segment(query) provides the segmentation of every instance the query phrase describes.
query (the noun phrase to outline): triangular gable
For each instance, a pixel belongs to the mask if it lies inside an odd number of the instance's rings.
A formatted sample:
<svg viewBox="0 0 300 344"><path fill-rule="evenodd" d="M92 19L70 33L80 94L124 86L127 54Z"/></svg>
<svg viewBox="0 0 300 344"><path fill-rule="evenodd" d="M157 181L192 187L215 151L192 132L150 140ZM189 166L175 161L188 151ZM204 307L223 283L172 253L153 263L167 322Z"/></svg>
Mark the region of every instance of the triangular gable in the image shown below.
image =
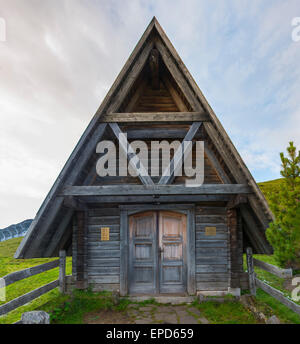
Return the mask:
<svg viewBox="0 0 300 344"><path fill-rule="evenodd" d="M249 195L249 201L252 209L260 222L266 227L272 216L265 199L252 176L211 108L172 45L163 31L155 17L154 17L130 56L78 143L54 184L39 210L26 235L15 254L16 258L42 257L55 255L60 247L69 240L66 232L72 217L72 211L64 207L63 198L60 194L64 186L75 185L80 175L84 169L89 159L94 152L95 147L104 134L107 128L107 123L101 123L101 119L104 114L119 112L129 91L133 86L145 66L151 50L156 47L169 73L175 81L179 92L183 93L188 102L189 111L208 112L211 121L203 123L205 130L218 151L222 156L227 166L237 183L247 183L252 187L254 195ZM56 221L61 215L64 220Z"/></svg>

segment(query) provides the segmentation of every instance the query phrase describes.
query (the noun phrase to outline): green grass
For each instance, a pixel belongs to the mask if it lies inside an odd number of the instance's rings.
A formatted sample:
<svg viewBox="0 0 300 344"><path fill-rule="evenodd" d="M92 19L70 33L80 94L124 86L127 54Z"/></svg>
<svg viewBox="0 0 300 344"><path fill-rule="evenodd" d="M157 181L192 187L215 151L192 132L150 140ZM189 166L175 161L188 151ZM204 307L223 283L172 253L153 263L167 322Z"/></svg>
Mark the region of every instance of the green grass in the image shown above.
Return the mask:
<svg viewBox="0 0 300 344"><path fill-rule="evenodd" d="M51 323L56 324L83 324L84 316L88 313L101 310L105 310L112 309L117 310L117 308L113 302L112 293L103 291L105 292L96 293L89 291L85 291L75 290L73 295L68 297L61 305L53 309L53 305L51 304L52 309L51 316ZM126 309L128 306L123 304L123 308Z"/></svg>
<svg viewBox="0 0 300 344"><path fill-rule="evenodd" d="M279 178L281 179L277 179L269 181L258 183L258 185L262 191L267 200L269 200L270 195L278 192L281 184L284 178Z"/></svg>
<svg viewBox="0 0 300 344"><path fill-rule="evenodd" d="M300 324L300 316L281 303L271 296L260 289L257 290L256 298L256 302L258 309L262 311L265 315L269 317L273 315L275 315L280 319L281 323L294 324Z"/></svg>
<svg viewBox="0 0 300 344"><path fill-rule="evenodd" d="M210 301L199 303L196 300L193 304L193 306L199 309L207 320L212 324L253 324L257 323L256 319L252 313L246 309L244 307L240 302L232 300L233 299L229 298L223 303L215 301Z"/></svg>
<svg viewBox="0 0 300 344"><path fill-rule="evenodd" d="M14 259L13 256L22 239L23 238L16 238L0 243L0 278L12 272L22 270L26 268L38 265L52 261L58 258L30 259ZM6 302L57 279L58 279L58 268L56 268L9 285L6 289ZM65 296L61 296L57 288L53 290L28 304L13 311L4 316L0 317L0 324L6 324L15 322L20 320L22 312L38 309L42 310L44 305L47 309L51 308L50 302L53 302L53 306L61 303L65 298ZM67 258L67 265L66 270L67 274L71 274L71 269L72 263L71 258ZM0 301L0 305L6 303Z"/></svg>

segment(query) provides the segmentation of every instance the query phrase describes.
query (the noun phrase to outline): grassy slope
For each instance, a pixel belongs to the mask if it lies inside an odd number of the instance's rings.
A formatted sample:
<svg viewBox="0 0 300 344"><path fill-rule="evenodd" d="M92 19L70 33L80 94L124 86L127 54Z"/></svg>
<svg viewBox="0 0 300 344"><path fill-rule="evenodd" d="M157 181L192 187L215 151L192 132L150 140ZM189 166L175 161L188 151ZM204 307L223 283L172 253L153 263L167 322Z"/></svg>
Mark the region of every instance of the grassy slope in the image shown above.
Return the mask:
<svg viewBox="0 0 300 344"><path fill-rule="evenodd" d="M56 259L57 258L31 259L16 259L12 258L22 238L16 238L0 243L0 278L12 272L48 262ZM6 288L6 302L48 283L54 280L58 279L58 268L51 270L15 283ZM26 305L21 307L5 316L0 317L0 324L11 323L20 320L21 314L26 311L38 308L47 310L55 304L59 304L64 297L61 297L57 288ZM67 274L71 274L71 259L67 257ZM52 303L54 304L51 306L48 302ZM0 305L4 303L0 301Z"/></svg>
<svg viewBox="0 0 300 344"><path fill-rule="evenodd" d="M283 178L279 178L281 179L277 179L269 181L258 183L259 186L267 200L269 200L269 195L272 193L276 193L279 189L280 185L283 180Z"/></svg>

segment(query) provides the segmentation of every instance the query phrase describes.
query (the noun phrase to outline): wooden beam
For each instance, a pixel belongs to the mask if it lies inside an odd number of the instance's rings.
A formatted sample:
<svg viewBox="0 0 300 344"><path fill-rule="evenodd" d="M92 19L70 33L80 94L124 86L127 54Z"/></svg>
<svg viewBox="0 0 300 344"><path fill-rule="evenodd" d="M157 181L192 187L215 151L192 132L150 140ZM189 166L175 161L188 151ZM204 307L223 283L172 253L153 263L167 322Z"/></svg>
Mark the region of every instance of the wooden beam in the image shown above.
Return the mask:
<svg viewBox="0 0 300 344"><path fill-rule="evenodd" d="M132 129L126 130L127 136L127 138L131 140L142 139L161 139L159 140L168 139L184 139L188 131L188 130L184 129L156 128L152 128L150 129ZM197 133L194 138L204 138L199 134L201 133Z"/></svg>
<svg viewBox="0 0 300 344"><path fill-rule="evenodd" d="M5 287L9 286L11 284L27 278L53 269L59 266L59 260L54 260L56 261L53 261L36 266L32 267L22 270L14 272L11 273L1 278L3 278L5 282Z"/></svg>
<svg viewBox="0 0 300 344"><path fill-rule="evenodd" d="M87 261L88 257L87 246L87 225L88 227L87 220L88 220L87 211L76 211L77 229L77 240L76 245L77 245L76 268L76 288L81 289L86 289L88 281L87 280Z"/></svg>
<svg viewBox="0 0 300 344"><path fill-rule="evenodd" d="M238 252L238 222L237 213L236 209L229 209L231 210L227 210L227 225L229 233L230 259L230 287L233 288L239 288L240 286L239 275Z"/></svg>
<svg viewBox="0 0 300 344"><path fill-rule="evenodd" d="M247 202L248 200L246 195L237 195L233 197L232 198L228 203L226 208L229 209L237 208L238 207L242 204L248 203Z"/></svg>
<svg viewBox="0 0 300 344"><path fill-rule="evenodd" d="M278 267L267 263L254 258L253 257L253 262L254 266L256 266L273 274L279 277L280 278L292 278L293 276L293 271L291 268L287 269L282 269Z"/></svg>
<svg viewBox="0 0 300 344"><path fill-rule="evenodd" d="M111 123L143 123L160 122L165 123L186 122L192 122L199 121L197 122L210 121L209 117L206 113L202 112L158 112L152 113L147 112L143 113L107 113L101 118L102 122Z"/></svg>
<svg viewBox="0 0 300 344"><path fill-rule="evenodd" d="M137 104L147 85L146 81L143 79L142 79L137 89L133 95L130 99L127 105L126 104L125 112L129 113L133 111L134 108Z"/></svg>
<svg viewBox="0 0 300 344"><path fill-rule="evenodd" d="M140 54L137 58L130 71L129 75L125 78L123 83L118 91L114 96L113 100L107 110L108 113L118 111L118 110L126 96L130 90L146 63L149 55L154 45L153 41L148 41Z"/></svg>
<svg viewBox="0 0 300 344"><path fill-rule="evenodd" d="M255 296L256 295L255 276L254 265L253 260L253 256L252 249L253 248L249 247L246 250L247 264L249 283L249 288L251 295Z"/></svg>
<svg viewBox="0 0 300 344"><path fill-rule="evenodd" d="M196 187L187 187L184 185L116 185L90 186L66 186L63 190L62 195L67 196L94 196L129 195L189 195L215 195L249 193L251 192L250 188L246 185L242 184L203 184L202 186Z"/></svg>
<svg viewBox="0 0 300 344"><path fill-rule="evenodd" d="M185 143L183 142L192 141L196 134L202 124L202 122L194 122L191 126L183 141L180 146L176 151L173 158L168 167L163 173L162 177L160 179L158 184L160 185L164 185L171 184L174 179L175 178L174 173L179 167L183 165L185 159L189 153L190 152L187 152L191 150L193 145L189 146L183 144Z"/></svg>
<svg viewBox="0 0 300 344"><path fill-rule="evenodd" d="M149 58L149 64L151 73L151 77L152 89L156 90L160 88L159 71L159 54L158 50L154 48L154 49L151 50Z"/></svg>
<svg viewBox="0 0 300 344"><path fill-rule="evenodd" d="M230 184L231 182L228 176L221 165L219 161L213 152L209 147L206 141L204 142L205 152L205 153L212 165L215 169L219 177L225 185L226 184Z"/></svg>
<svg viewBox="0 0 300 344"><path fill-rule="evenodd" d="M300 305L299 305L285 297L283 293L280 291L274 288L262 281L257 278L255 278L256 286L264 291L273 297L286 306L292 310L296 313L300 315Z"/></svg>
<svg viewBox="0 0 300 344"><path fill-rule="evenodd" d="M59 253L59 258L60 256L59 263L59 288L60 292L64 294L66 291L66 251L64 250L60 250Z"/></svg>
<svg viewBox="0 0 300 344"><path fill-rule="evenodd" d="M241 214L243 218L246 223L248 229L249 229L250 233L246 233L249 235L247 235L253 246L259 253L271 254L272 253L272 249L270 245L268 243L263 232L262 234L259 227L256 223L249 211L247 206L243 204L241 204L240 208Z"/></svg>
<svg viewBox="0 0 300 344"><path fill-rule="evenodd" d="M194 111L202 107L186 81L186 80L182 74L178 69L177 66L174 62L172 57L170 53L163 43L160 39L157 39L155 43L156 46L159 51L160 54L165 65L177 84L181 91L186 97L191 106Z"/></svg>
<svg viewBox="0 0 300 344"><path fill-rule="evenodd" d="M117 123L110 123L110 126L115 135L116 136L119 143L120 147L127 156L130 164L130 161L131 163L133 157L137 157L136 158L140 166L140 170L142 171L142 174L137 175L141 181L144 185L154 185L154 183L150 176L149 177L148 172L145 168L142 163L133 151L126 138L126 142L123 142L123 140L119 141L119 135L123 134L120 128ZM137 170L135 164L131 164L132 167L136 170Z"/></svg>
<svg viewBox="0 0 300 344"><path fill-rule="evenodd" d="M14 299L0 306L0 316L1 316L7 313L28 303L55 288L59 285L59 281L55 279L55 281L49 283L32 291L28 292L28 293Z"/></svg>
<svg viewBox="0 0 300 344"><path fill-rule="evenodd" d="M55 251L56 248L60 245L66 229L68 225L71 221L74 211L73 210L75 209L67 209L67 210L64 214L64 215L56 229L56 230L49 241L49 242L46 249L44 250L43 255L44 257L48 257L52 255ZM67 197L63 199L65 200L65 199L69 199L72 197ZM77 202L73 197L71 198L74 199L74 202Z"/></svg>
<svg viewBox="0 0 300 344"><path fill-rule="evenodd" d="M166 76L163 76L163 82L170 93L172 98L174 101L176 105L181 112L187 112L188 110L188 109L186 105L181 98L170 81Z"/></svg>
<svg viewBox="0 0 300 344"><path fill-rule="evenodd" d="M230 195L176 195L176 199L174 199L174 195L169 196L165 195L150 195L142 196L144 195L124 196L117 196L114 195L110 196L88 196L78 197L79 199L88 204L97 204L101 203L106 204L114 203L121 204L119 203L132 204L142 204L147 203L153 204L181 202L203 202L207 203L216 202L221 203L219 202L225 203L229 201L231 197Z"/></svg>

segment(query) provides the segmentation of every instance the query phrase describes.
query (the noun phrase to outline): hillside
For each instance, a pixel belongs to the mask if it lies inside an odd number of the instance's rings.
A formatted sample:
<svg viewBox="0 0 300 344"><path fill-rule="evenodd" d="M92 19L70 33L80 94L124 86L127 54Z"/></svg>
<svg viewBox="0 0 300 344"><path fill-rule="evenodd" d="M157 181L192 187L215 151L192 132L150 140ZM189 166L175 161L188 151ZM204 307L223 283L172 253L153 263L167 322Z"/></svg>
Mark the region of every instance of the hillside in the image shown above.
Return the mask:
<svg viewBox="0 0 300 344"><path fill-rule="evenodd" d="M269 201L269 196L271 193L275 193L278 192L281 182L282 184L283 178L279 178L279 179L258 183L259 186L267 200Z"/></svg>
<svg viewBox="0 0 300 344"><path fill-rule="evenodd" d="M5 228L1 229L0 230L0 242L10 239L20 237L25 235L29 227L33 220L31 219L27 219L17 224L13 224Z"/></svg>
<svg viewBox="0 0 300 344"><path fill-rule="evenodd" d="M14 238L0 243L0 277L4 276L12 272L49 262L58 258L46 258L24 259L14 259L13 256L23 238ZM0 317L0 324L9 324L19 320L23 312L39 309L49 311L57 306L56 305L61 303L65 296L60 296L58 289L53 290L28 304L17 309L9 313L8 315ZM53 269L45 272L17 282L8 286L6 289L7 302L15 298L55 280L58 278L58 268ZM66 273L70 276L72 268L72 258L67 256L67 264ZM4 302L0 301L1 306Z"/></svg>

